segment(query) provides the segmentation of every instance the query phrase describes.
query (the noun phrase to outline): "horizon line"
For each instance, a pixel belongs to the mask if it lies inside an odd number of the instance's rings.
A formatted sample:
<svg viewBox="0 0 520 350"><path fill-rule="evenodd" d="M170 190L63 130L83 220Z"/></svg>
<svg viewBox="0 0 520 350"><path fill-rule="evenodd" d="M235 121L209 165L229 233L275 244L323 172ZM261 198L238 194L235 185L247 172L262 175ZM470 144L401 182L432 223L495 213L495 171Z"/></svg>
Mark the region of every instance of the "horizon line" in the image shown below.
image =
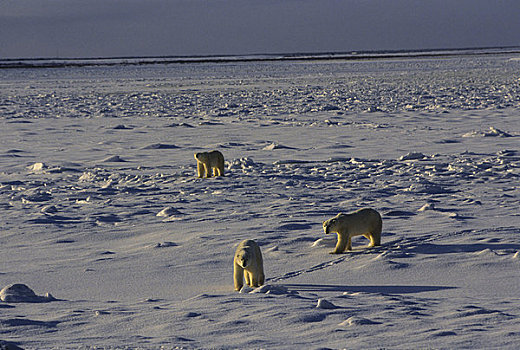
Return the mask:
<svg viewBox="0 0 520 350"><path fill-rule="evenodd" d="M520 53L520 46L507 46L472 47L450 48L405 49L383 50L364 50L317 52L270 53L236 54L188 55L116 56L70 57L0 58L0 68L48 68L84 66L139 65L162 64L205 63L217 63L267 61L325 60L359 60L401 58L418 58L490 54L503 54ZM45 61L47 63L28 63ZM103 60L116 62L98 62ZM124 60L138 60L132 62Z"/></svg>

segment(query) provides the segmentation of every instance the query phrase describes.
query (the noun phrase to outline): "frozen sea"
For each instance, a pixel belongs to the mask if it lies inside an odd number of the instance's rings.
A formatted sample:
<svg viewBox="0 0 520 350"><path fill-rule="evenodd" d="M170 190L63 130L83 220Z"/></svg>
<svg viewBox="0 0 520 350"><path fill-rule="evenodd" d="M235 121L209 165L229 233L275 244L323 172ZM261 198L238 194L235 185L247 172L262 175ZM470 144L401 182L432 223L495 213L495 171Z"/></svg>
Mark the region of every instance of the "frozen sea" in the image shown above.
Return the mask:
<svg viewBox="0 0 520 350"><path fill-rule="evenodd" d="M92 348L159 349L309 349L518 348L520 333L520 53L487 53L426 57L392 57L352 60L340 59L98 65L50 68L0 68L0 289L18 284L26 285L37 295L0 293L0 347L31 349L88 349ZM355 237L351 252L331 256L337 237L323 235L322 222L340 212L346 213L365 207L377 209L383 217L382 247L368 248L364 237ZM261 245L267 281L262 288L233 291L232 266L234 248L243 239L254 239ZM220 150L226 158L226 177L197 179L194 152Z"/></svg>

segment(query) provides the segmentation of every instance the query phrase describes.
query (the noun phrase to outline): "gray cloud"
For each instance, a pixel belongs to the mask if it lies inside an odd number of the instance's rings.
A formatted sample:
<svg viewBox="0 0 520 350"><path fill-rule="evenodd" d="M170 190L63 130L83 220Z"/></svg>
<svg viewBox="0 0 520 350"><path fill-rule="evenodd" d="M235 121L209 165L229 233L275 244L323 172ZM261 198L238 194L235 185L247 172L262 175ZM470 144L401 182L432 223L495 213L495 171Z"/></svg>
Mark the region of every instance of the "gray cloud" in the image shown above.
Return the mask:
<svg viewBox="0 0 520 350"><path fill-rule="evenodd" d="M517 17L520 12L520 3L516 0L424 0L315 0L126 0L0 0L0 57L86 57L152 55L235 54L286 52L306 52L491 46L520 45L520 21Z"/></svg>

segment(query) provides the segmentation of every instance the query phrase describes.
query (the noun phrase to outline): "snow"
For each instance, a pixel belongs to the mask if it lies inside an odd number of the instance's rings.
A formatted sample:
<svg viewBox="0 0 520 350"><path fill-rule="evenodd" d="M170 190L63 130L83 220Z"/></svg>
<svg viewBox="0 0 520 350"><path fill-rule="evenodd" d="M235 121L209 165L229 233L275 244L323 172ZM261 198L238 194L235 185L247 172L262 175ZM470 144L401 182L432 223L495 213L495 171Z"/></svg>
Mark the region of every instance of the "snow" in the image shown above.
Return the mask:
<svg viewBox="0 0 520 350"><path fill-rule="evenodd" d="M520 215L518 211L520 167L520 61L515 54L490 54L444 58L391 58L362 61L313 61L159 64L153 65L0 70L0 227L0 289L5 288L18 299L1 298L0 307L0 343L28 349L109 347L118 348L449 348L516 348L520 338ZM368 206L381 212L383 220L382 247L367 248L368 240L356 236L351 253L330 255L336 237L323 234L322 222L340 212L349 212ZM263 251L266 285L233 291L232 267L234 247L244 239L255 239ZM198 180L193 153L218 149L226 156L226 176Z"/></svg>

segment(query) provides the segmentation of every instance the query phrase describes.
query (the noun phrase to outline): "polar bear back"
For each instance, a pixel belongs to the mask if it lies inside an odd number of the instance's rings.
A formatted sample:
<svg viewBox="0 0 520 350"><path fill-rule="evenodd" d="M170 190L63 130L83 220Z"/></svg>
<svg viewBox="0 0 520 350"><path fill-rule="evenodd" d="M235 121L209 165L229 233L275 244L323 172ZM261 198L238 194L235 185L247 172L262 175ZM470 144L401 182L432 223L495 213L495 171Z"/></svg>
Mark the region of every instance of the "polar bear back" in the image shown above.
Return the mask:
<svg viewBox="0 0 520 350"><path fill-rule="evenodd" d="M219 167L224 165L224 158L221 152L217 150L212 150L214 151L197 153L196 152L194 156L196 160L206 164L211 167Z"/></svg>
<svg viewBox="0 0 520 350"><path fill-rule="evenodd" d="M352 213L347 214L341 213L336 216L336 226L337 224L336 230L342 232L347 232L351 235L360 235L364 234L368 232L381 232L382 222L381 216L376 210L369 208L364 208L359 210Z"/></svg>
<svg viewBox="0 0 520 350"><path fill-rule="evenodd" d="M215 150L210 152L205 152L195 153L194 157L197 161L197 174L199 178L206 177L211 177L212 173L216 176L224 176L224 168L225 164L223 154L219 151Z"/></svg>

